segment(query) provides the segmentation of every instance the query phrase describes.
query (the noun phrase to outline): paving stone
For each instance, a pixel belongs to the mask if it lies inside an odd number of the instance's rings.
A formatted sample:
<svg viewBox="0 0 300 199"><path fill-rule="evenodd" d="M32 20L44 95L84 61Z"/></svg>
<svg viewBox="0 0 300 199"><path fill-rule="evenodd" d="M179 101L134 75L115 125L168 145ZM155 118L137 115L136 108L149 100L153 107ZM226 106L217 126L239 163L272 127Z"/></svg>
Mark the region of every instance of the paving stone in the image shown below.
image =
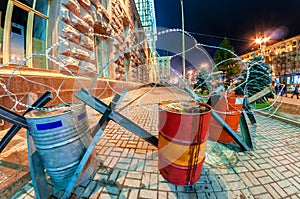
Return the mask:
<svg viewBox="0 0 300 199"><path fill-rule="evenodd" d="M76 188L74 194L78 196L81 196L84 191L85 191L85 187L79 186L77 187Z"/></svg>
<svg viewBox="0 0 300 199"><path fill-rule="evenodd" d="M253 185L260 185L260 183L257 179L253 174L249 172L250 173L245 173L245 174L250 181Z"/></svg>
<svg viewBox="0 0 300 199"><path fill-rule="evenodd" d="M275 175L281 180L285 179L285 178L281 173L280 171L279 173L279 171L275 169L271 169L271 172L275 174L273 175Z"/></svg>
<svg viewBox="0 0 300 199"><path fill-rule="evenodd" d="M115 182L117 179L120 172L119 170L115 169L114 169L110 175L108 180Z"/></svg>
<svg viewBox="0 0 300 199"><path fill-rule="evenodd" d="M248 177L243 173L242 173L238 175L240 176L240 178L245 184L248 188L249 187L253 186L253 183L248 179L250 178L246 178Z"/></svg>
<svg viewBox="0 0 300 199"><path fill-rule="evenodd" d="M143 173L142 182L143 186L145 186L145 188L149 188L150 184L150 173Z"/></svg>
<svg viewBox="0 0 300 199"><path fill-rule="evenodd" d="M259 170L260 169L259 165L256 164L253 160L249 160L248 162L255 170Z"/></svg>
<svg viewBox="0 0 300 199"><path fill-rule="evenodd" d="M286 166L288 170L289 170L295 174L296 174L300 173L300 168L293 164L288 165Z"/></svg>
<svg viewBox="0 0 300 199"><path fill-rule="evenodd" d="M187 199L185 198L193 199L197 199L197 193L188 193L178 192L177 194L177 198L180 199Z"/></svg>
<svg viewBox="0 0 300 199"><path fill-rule="evenodd" d="M280 173L286 178L289 178L295 175L294 173L290 171L288 171Z"/></svg>
<svg viewBox="0 0 300 199"><path fill-rule="evenodd" d="M139 190L140 189L131 189L129 195L129 199L137 199L138 198Z"/></svg>
<svg viewBox="0 0 300 199"><path fill-rule="evenodd" d="M226 179L226 181L240 181L240 176L237 174L230 174L226 175L223 175L224 179Z"/></svg>
<svg viewBox="0 0 300 199"><path fill-rule="evenodd" d="M244 162L244 166L246 167L248 171L254 171L255 169L250 163L246 162Z"/></svg>
<svg viewBox="0 0 300 199"><path fill-rule="evenodd" d="M111 195L114 195L118 196L120 192L120 188L117 186L105 186L102 191L103 192L105 192Z"/></svg>
<svg viewBox="0 0 300 199"><path fill-rule="evenodd" d="M119 199L127 199L129 196L129 190L125 189L122 189L122 190L119 195Z"/></svg>
<svg viewBox="0 0 300 199"><path fill-rule="evenodd" d="M168 183L159 183L158 187L159 186L158 190L159 189L161 191L175 191L176 189L174 185L173 186L169 186L173 184Z"/></svg>
<svg viewBox="0 0 300 199"><path fill-rule="evenodd" d="M249 190L250 189L242 189L241 192L243 193L244 197L245 198L250 199L254 199L255 198L251 193ZM242 199L242 198L243 197L239 198Z"/></svg>
<svg viewBox="0 0 300 199"><path fill-rule="evenodd" d="M125 179L124 187L125 186L137 188L140 187L140 181L135 179Z"/></svg>
<svg viewBox="0 0 300 199"><path fill-rule="evenodd" d="M299 199L299 197L300 195L296 196L298 195L293 195L292 194L291 199Z"/></svg>
<svg viewBox="0 0 300 199"><path fill-rule="evenodd" d="M265 185L266 190L267 188L268 193L270 193L273 198L280 198L280 196L274 189L271 185Z"/></svg>
<svg viewBox="0 0 300 199"><path fill-rule="evenodd" d="M253 172L253 175L257 178L265 176L267 176L267 173L265 171L261 170L262 171L257 171Z"/></svg>
<svg viewBox="0 0 300 199"><path fill-rule="evenodd" d="M157 190L158 188L158 183L157 185L158 179L158 174L151 173L150 176L150 189L154 189Z"/></svg>
<svg viewBox="0 0 300 199"><path fill-rule="evenodd" d="M267 184L273 182L273 179L271 177L267 176L265 177L261 177L257 179L263 184Z"/></svg>
<svg viewBox="0 0 300 199"><path fill-rule="evenodd" d="M128 178L137 179L141 179L143 175L143 173L141 172L137 172L132 171L128 172L126 177Z"/></svg>
<svg viewBox="0 0 300 199"><path fill-rule="evenodd" d="M282 197L286 197L287 195L285 191L276 183L272 183L270 184L274 190L276 190L277 193Z"/></svg>
<svg viewBox="0 0 300 199"><path fill-rule="evenodd" d="M225 190L227 189L225 189L219 184L223 182L219 182L218 180L213 180L212 182L211 180L211 185L214 191L215 192L219 192Z"/></svg>
<svg viewBox="0 0 300 199"><path fill-rule="evenodd" d="M219 199L224 198L228 198L228 195L226 191L222 191L224 192L215 192L216 199L217 198Z"/></svg>
<svg viewBox="0 0 300 199"><path fill-rule="evenodd" d="M254 162L259 165L264 164L267 162L265 159L255 159Z"/></svg>
<svg viewBox="0 0 300 199"><path fill-rule="evenodd" d="M216 195L213 193L210 192L205 194L208 199L217 199Z"/></svg>
<svg viewBox="0 0 300 199"><path fill-rule="evenodd" d="M289 180L293 186L295 186L299 191L300 189L300 181L296 181L294 178L290 178Z"/></svg>
<svg viewBox="0 0 300 199"><path fill-rule="evenodd" d="M279 166L281 167L274 168L279 172L283 172L287 170L288 169L284 166Z"/></svg>
<svg viewBox="0 0 300 199"><path fill-rule="evenodd" d="M277 181L280 179L270 170L265 170L268 175L268 178L269 176L272 180L273 183L273 181Z"/></svg>
<svg viewBox="0 0 300 199"><path fill-rule="evenodd" d="M151 198L155 199L158 198L158 191L154 190L152 190L142 189L141 191L140 189L139 196L141 198L149 198L153 199Z"/></svg>
<svg viewBox="0 0 300 199"><path fill-rule="evenodd" d="M176 199L177 198L176 193L177 192L168 192L168 199Z"/></svg>
<svg viewBox="0 0 300 199"><path fill-rule="evenodd" d="M166 199L168 197L168 193L164 191L159 191L158 195L158 199Z"/></svg>
<svg viewBox="0 0 300 199"><path fill-rule="evenodd" d="M86 197L87 198L91 195L92 195L93 192L97 185L97 182L95 181L90 181L90 182L87 187L86 187L84 191L81 195L82 197Z"/></svg>
<svg viewBox="0 0 300 199"><path fill-rule="evenodd" d="M267 199L273 199L273 197L268 193L264 193L266 194L257 195L256 198Z"/></svg>
<svg viewBox="0 0 300 199"><path fill-rule="evenodd" d="M246 167L235 167L236 172L241 173L249 171L248 170L248 168Z"/></svg>
<svg viewBox="0 0 300 199"><path fill-rule="evenodd" d="M198 179L197 183L201 183L206 184L210 182L210 181L207 175L202 175L201 173L201 176L199 180Z"/></svg>
<svg viewBox="0 0 300 199"><path fill-rule="evenodd" d="M246 188L245 184L243 182L239 181L240 182L227 182L226 184L228 189L231 190L238 190Z"/></svg>
<svg viewBox="0 0 300 199"><path fill-rule="evenodd" d="M249 190L252 194L256 196L263 193L266 193L268 191L262 186L257 186L255 187L250 187Z"/></svg>
<svg viewBox="0 0 300 199"><path fill-rule="evenodd" d="M293 195L300 192L300 190L295 187L296 186L291 185L289 186L284 188L284 191L289 195Z"/></svg>
<svg viewBox="0 0 300 199"><path fill-rule="evenodd" d="M290 186L291 184L288 180L284 179L286 180L278 181L277 184L282 188L284 188Z"/></svg>

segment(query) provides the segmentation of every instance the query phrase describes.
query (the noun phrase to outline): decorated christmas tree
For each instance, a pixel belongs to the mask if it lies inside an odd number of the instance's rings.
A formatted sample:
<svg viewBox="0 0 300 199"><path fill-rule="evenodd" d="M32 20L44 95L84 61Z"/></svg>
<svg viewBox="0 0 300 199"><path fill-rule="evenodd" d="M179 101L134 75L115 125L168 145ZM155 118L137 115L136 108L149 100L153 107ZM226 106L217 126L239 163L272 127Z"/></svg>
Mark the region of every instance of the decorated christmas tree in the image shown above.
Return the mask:
<svg viewBox="0 0 300 199"><path fill-rule="evenodd" d="M204 91L210 91L211 89L208 85L208 84L210 80L209 74L208 73L206 69L204 68L203 68L196 77L196 83L194 85L194 89L200 89L202 94L203 94Z"/></svg>
<svg viewBox="0 0 300 199"><path fill-rule="evenodd" d="M248 68L242 71L240 80L241 80L238 84L235 89L236 93L246 94L250 97L270 86L272 81L272 75L271 77L272 71L270 67L270 66L265 63L264 60L263 56L253 54L251 59L246 62L247 67ZM266 96L268 98L273 98L275 93L271 93Z"/></svg>

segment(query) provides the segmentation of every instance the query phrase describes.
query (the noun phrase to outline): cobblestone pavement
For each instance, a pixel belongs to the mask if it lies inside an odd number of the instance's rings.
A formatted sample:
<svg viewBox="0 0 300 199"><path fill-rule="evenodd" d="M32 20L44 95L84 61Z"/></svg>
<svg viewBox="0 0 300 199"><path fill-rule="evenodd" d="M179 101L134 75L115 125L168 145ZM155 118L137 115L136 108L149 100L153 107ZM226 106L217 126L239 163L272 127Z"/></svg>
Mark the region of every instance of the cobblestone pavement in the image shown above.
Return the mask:
<svg viewBox="0 0 300 199"><path fill-rule="evenodd" d="M96 150L101 161L98 171L94 178L76 188L72 194L71 198L167 198L260 198L300 198L300 129L296 127L256 114L257 124L250 127L251 132L254 143L254 149L249 152L241 152L236 144L222 145L210 140L207 149L206 161L203 166L200 179L190 187L176 186L168 182L158 173L158 156L157 149L133 134L113 122L109 122L109 124L97 145ZM122 110L122 113L152 134L157 136L158 108L157 103L163 100L174 99L188 99L187 95L175 90L160 87L152 90L134 103ZM12 198L35 198L32 182L30 182L16 193ZM122 105L145 92L148 88L143 88L129 93ZM53 194L53 198L60 197L62 192Z"/></svg>

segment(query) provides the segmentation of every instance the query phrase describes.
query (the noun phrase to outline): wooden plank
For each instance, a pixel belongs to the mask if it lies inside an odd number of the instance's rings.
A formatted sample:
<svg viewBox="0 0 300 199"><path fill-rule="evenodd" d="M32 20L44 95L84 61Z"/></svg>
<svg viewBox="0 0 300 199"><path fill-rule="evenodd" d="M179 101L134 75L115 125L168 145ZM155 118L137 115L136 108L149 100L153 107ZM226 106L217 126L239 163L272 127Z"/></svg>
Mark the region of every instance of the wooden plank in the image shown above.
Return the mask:
<svg viewBox="0 0 300 199"><path fill-rule="evenodd" d="M263 97L272 91L272 89L268 87L266 87L266 88L252 96L248 98L249 103L251 103Z"/></svg>

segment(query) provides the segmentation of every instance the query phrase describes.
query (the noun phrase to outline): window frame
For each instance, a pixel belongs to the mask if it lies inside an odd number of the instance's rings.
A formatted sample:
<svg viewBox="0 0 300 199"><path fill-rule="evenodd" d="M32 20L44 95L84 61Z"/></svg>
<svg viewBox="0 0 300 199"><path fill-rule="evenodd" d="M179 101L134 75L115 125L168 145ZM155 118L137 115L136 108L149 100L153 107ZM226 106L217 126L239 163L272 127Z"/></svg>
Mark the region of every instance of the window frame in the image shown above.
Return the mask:
<svg viewBox="0 0 300 199"><path fill-rule="evenodd" d="M45 15L35 9L36 3L39 0L33 0L33 5L32 7L28 6L21 2L17 0L8 0L5 16L4 24L3 45L3 53L2 51L3 59L3 64L9 63L10 61L10 44L11 40L10 36L11 32L12 18L13 11L15 6L27 12L28 13L28 17L26 35L25 54L26 58L29 58L33 53L33 34L34 16L37 15L47 20L46 23L46 36L45 40L46 46L47 49L48 39L48 34L47 34L49 22L50 2L51 1L47 1L48 3L47 11L47 15ZM29 68L33 68L32 58L26 62L26 64ZM45 68L48 69L48 64L47 60L45 64L46 64Z"/></svg>

